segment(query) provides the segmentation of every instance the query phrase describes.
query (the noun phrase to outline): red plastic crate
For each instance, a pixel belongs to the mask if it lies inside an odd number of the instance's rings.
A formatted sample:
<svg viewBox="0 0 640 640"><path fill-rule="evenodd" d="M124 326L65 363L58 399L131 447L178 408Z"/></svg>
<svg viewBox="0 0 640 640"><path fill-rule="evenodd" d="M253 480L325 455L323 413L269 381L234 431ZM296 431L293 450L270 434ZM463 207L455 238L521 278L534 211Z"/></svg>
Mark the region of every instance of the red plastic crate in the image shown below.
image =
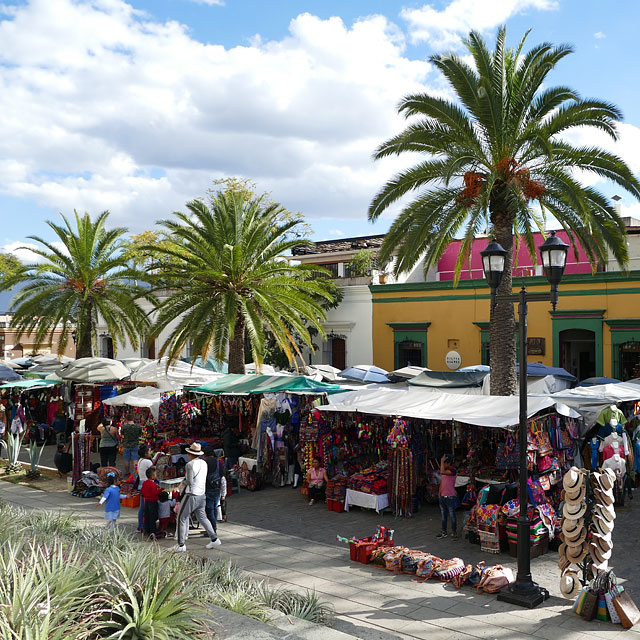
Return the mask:
<svg viewBox="0 0 640 640"><path fill-rule="evenodd" d="M121 499L121 505L125 507L134 508L138 508L140 505L140 494L135 495L131 496Z"/></svg>
<svg viewBox="0 0 640 640"><path fill-rule="evenodd" d="M327 502L328 510L340 513L344 512L344 502L335 500L328 499Z"/></svg>

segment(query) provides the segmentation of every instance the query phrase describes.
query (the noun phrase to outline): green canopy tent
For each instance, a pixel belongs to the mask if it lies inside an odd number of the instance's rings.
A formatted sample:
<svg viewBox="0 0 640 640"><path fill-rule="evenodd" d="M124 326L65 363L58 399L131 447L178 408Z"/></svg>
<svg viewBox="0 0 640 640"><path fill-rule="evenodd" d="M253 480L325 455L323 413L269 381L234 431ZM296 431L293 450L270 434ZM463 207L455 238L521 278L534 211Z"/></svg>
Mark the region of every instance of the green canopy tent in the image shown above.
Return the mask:
<svg viewBox="0 0 640 640"><path fill-rule="evenodd" d="M316 381L304 376L282 376L229 374L201 386L188 388L189 390L198 393L244 395L249 394L262 394L283 392L297 394L319 394L324 393L331 394L344 392L344 389L339 386Z"/></svg>

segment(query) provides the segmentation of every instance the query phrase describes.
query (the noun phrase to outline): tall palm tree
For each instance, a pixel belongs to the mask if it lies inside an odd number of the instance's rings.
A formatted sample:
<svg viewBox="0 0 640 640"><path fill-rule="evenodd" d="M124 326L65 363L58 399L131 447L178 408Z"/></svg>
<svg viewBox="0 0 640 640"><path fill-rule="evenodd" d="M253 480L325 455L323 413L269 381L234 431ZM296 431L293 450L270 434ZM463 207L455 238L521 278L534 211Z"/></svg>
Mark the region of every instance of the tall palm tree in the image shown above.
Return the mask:
<svg viewBox="0 0 640 640"><path fill-rule="evenodd" d="M311 347L310 326L325 335L320 321L327 316L320 301L331 299L331 290L322 278L313 280L314 273L322 270L312 266L291 264L283 255L304 243L294 235L303 222L299 217L285 218L286 210L262 197L249 196L240 189L229 188L212 194L208 205L200 199L187 203L187 213L175 212L175 219L161 221L171 241L154 247L160 257L157 263L159 282L171 292L160 305L151 335L156 335L171 322L177 322L159 353L177 359L187 343L191 343L194 360L199 354L205 361L211 352L218 361L228 358L230 373L244 373L246 335L255 363L263 363L267 331L272 335L292 364L300 354L295 335Z"/></svg>
<svg viewBox="0 0 640 640"><path fill-rule="evenodd" d="M534 230L543 231L547 214L551 214L569 235L575 251L581 244L594 268L597 263L606 261L608 246L620 265L627 262L624 224L608 199L595 188L581 184L581 171L610 180L640 200L640 184L624 161L616 155L598 147L573 144L565 134L581 127L592 127L616 139L621 113L614 105L596 99L582 99L575 90L565 86L548 86L547 76L573 48L542 43L523 53L526 33L516 50L505 47L505 28L501 28L492 52L479 34L472 32L464 42L472 58L472 64L456 55L434 55L430 62L442 72L455 96L456 102L426 94L406 95L398 109L406 118L419 118L376 150L375 159L417 151L426 156L420 163L394 177L377 194L370 205L369 218L374 221L391 205L411 192L416 196L400 211L383 243L380 259L385 260L397 249L396 273L408 270L424 255L425 271L436 262L454 238L463 237L456 268L456 280L471 250L474 238L490 224L497 240L508 252L499 294L512 293L512 256L514 237L524 242L535 261ZM512 303L501 303L491 312L490 353L492 395L508 395L516 392L516 349L514 309Z"/></svg>
<svg viewBox="0 0 640 640"><path fill-rule="evenodd" d="M48 242L37 236L28 237L42 246L29 249L41 258L42 262L25 265L22 271L9 282L7 288L20 283L25 283L12 300L11 307L14 312L11 325L18 329L18 339L25 334L34 335L37 348L47 340L51 342L56 331L60 331L58 353L62 355L71 337L76 341L76 357L90 357L97 339L96 330L100 317L104 322L116 346L127 338L135 349L139 343L139 335L146 333L149 323L148 318L137 302L141 299L153 300L148 289L135 283L139 280L144 280L144 276L129 267L123 250L124 244L123 237L127 230L123 228L106 229L105 224L109 214L105 211L92 221L87 212L80 216L75 210L75 229L64 215L62 226L47 220L47 224L58 238L57 242Z"/></svg>

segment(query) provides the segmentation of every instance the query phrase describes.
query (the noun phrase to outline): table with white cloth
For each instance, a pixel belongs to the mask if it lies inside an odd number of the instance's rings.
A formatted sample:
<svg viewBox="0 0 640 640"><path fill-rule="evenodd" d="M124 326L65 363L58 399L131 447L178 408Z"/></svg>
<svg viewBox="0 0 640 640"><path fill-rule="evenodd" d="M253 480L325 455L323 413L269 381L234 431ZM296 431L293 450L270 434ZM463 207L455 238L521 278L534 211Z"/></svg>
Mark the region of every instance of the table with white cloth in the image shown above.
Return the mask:
<svg viewBox="0 0 640 640"><path fill-rule="evenodd" d="M257 464L257 458L241 457L238 460L238 466L242 466L243 462L246 462L248 471L251 471Z"/></svg>
<svg viewBox="0 0 640 640"><path fill-rule="evenodd" d="M170 478L159 481L159 487L168 491L172 491L177 490L180 484L185 480L184 476L179 478Z"/></svg>
<svg viewBox="0 0 640 640"><path fill-rule="evenodd" d="M345 499L345 511L349 511L349 506L356 506L375 510L378 513L389 506L389 497L387 493L379 495L367 493L349 489L347 489Z"/></svg>

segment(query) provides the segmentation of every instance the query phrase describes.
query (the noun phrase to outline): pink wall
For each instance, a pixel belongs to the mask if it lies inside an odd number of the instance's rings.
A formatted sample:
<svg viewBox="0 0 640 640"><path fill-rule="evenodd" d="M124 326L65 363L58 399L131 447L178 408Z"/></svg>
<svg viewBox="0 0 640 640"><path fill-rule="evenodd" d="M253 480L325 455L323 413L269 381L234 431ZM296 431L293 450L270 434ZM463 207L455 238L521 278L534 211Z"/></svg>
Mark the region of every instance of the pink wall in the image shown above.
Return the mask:
<svg viewBox="0 0 640 640"><path fill-rule="evenodd" d="M480 278L484 277L481 260L480 252L485 249L490 240L489 238L477 238L474 243L471 255L471 273L467 261L465 261L460 275L460 279ZM449 246L438 263L438 270L441 281L453 280L456 262L460 249L461 241L454 241ZM591 273L592 269L583 250L579 245L579 258L577 262L573 249L570 248L567 258L565 273ZM514 269L514 276L521 277L527 275L535 275L536 271L526 246L522 242L519 248L517 265ZM535 233L535 244L538 248L545 241L540 233ZM557 236L569 245L567 232L563 231L557 231ZM540 264L539 251L536 256L538 265ZM537 271L542 274L541 270Z"/></svg>

